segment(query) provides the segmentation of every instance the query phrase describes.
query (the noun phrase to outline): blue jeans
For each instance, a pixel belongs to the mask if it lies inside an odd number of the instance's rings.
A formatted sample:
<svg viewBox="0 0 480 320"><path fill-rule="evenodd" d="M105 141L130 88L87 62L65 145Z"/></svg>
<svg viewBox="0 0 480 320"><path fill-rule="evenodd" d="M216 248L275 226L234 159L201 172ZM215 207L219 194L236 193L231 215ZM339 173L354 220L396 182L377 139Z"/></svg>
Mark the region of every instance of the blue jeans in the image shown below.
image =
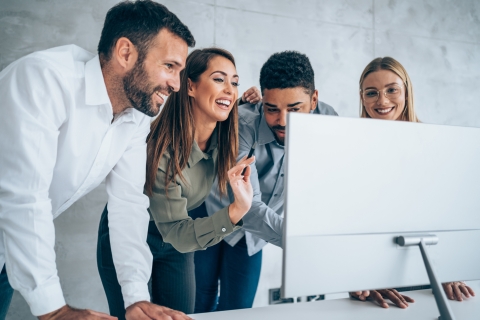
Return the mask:
<svg viewBox="0 0 480 320"><path fill-rule="evenodd" d="M0 274L0 320L4 320L6 317L13 294L13 288L10 286L6 272L6 266L4 266Z"/></svg>
<svg viewBox="0 0 480 320"><path fill-rule="evenodd" d="M195 313L198 313L248 308L252 307L258 284L260 275L262 259L262 253L261 251L252 256L248 256L247 246L244 236L234 247L223 241L216 245L208 248L205 250L195 252L195 268L196 288ZM190 213L191 218L203 217L207 216L204 204ZM219 287L218 283L220 280L220 296L218 291Z"/></svg>
<svg viewBox="0 0 480 320"><path fill-rule="evenodd" d="M150 279L149 286L151 297L151 302L187 313L193 313L195 300L194 257L194 253L180 253L170 244L164 242L154 222L150 221L148 230L147 241L153 256L152 274ZM123 296L121 291L121 287L118 281L111 251L108 224L108 212L106 206L100 220L97 247L97 266L107 298L109 306L110 314L117 317L120 320L125 320L125 312Z"/></svg>

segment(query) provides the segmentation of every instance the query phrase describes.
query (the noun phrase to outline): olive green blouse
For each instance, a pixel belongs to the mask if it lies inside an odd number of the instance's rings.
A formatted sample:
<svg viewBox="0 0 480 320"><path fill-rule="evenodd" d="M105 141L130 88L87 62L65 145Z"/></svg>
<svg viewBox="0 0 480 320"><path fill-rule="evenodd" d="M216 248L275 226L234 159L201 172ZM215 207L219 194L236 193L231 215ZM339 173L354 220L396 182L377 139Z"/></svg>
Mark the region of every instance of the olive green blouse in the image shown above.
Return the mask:
<svg viewBox="0 0 480 320"><path fill-rule="evenodd" d="M182 171L186 184L178 177L166 187L165 183L166 169L170 157L169 153L164 153L160 161L152 196L150 202L149 212L165 242L170 243L180 252L189 252L206 248L218 243L226 236L240 228L243 224L242 220L234 226L230 219L227 206L208 217L192 220L188 215L188 211L200 206L209 194L216 176L218 155L216 130L215 129L207 152L203 152L195 141L186 167Z"/></svg>

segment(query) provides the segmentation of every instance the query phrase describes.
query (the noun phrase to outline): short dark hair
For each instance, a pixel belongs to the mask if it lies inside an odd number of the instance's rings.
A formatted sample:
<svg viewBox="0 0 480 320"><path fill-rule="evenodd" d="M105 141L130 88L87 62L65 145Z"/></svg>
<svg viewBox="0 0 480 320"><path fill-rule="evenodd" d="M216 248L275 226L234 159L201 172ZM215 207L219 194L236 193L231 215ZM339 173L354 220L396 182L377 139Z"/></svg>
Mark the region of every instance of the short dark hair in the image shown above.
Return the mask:
<svg viewBox="0 0 480 320"><path fill-rule="evenodd" d="M269 58L261 68L260 77L260 85L262 93L266 89L280 89L300 87L305 88L308 93L311 94L315 91L314 76L314 71L307 56L296 51L284 51L271 55Z"/></svg>
<svg viewBox="0 0 480 320"><path fill-rule="evenodd" d="M189 47L195 46L195 40L188 27L181 22L176 15L169 11L165 6L150 0L139 0L134 2L130 1L124 1L119 3L110 9L107 13L98 46L98 53L101 59L110 60L111 56L112 50L119 38L124 37L128 38L134 45L137 49L139 54L139 62L143 60L155 36L157 36L161 29L165 28L185 41Z"/></svg>

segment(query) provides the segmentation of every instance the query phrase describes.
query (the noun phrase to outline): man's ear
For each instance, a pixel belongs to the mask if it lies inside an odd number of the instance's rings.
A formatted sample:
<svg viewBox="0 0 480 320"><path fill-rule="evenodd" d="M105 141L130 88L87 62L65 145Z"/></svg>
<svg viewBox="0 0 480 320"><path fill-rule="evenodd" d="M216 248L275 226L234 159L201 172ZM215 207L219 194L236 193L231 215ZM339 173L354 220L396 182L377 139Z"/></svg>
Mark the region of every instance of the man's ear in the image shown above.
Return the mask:
<svg viewBox="0 0 480 320"><path fill-rule="evenodd" d="M189 77L187 80L188 91L187 89L188 93L188 95L191 97L195 97L196 89L195 83L193 83Z"/></svg>
<svg viewBox="0 0 480 320"><path fill-rule="evenodd" d="M117 65L121 67L124 71L128 71L132 69L136 62L138 58L138 52L136 48L133 44L127 37L122 37L117 40L113 50L112 57L115 61Z"/></svg>
<svg viewBox="0 0 480 320"><path fill-rule="evenodd" d="M318 90L314 90L313 94L312 92L311 103L311 111L315 110L316 106L317 108L318 98Z"/></svg>

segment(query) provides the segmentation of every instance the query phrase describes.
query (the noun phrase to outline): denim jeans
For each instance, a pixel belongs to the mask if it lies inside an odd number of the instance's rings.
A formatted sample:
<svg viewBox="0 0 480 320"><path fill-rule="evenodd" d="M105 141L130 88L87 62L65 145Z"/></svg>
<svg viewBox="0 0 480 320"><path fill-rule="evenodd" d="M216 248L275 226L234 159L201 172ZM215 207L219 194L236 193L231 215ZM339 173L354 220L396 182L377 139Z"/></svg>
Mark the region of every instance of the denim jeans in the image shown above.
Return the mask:
<svg viewBox="0 0 480 320"><path fill-rule="evenodd" d="M188 253L184 254L179 252L170 244L164 242L154 222L150 220L147 238L147 242L153 255L153 260L152 273L149 285L151 297L151 302L187 313L193 313L195 300L195 281L193 253ZM100 221L97 248L97 264L102 282L107 298L111 315L118 317L119 320L125 319L125 311L123 298L113 262L110 243L108 227L108 214L106 206Z"/></svg>
<svg viewBox="0 0 480 320"><path fill-rule="evenodd" d="M196 286L195 313L198 313L248 308L252 307L258 284L260 275L262 259L262 253L261 251L252 256L248 256L247 246L244 236L234 247L223 241L216 245L208 248L205 250L195 252L195 270ZM203 217L207 216L204 204L198 208L190 213L191 218ZM219 290L219 280L220 282L220 293Z"/></svg>
<svg viewBox="0 0 480 320"><path fill-rule="evenodd" d="M4 266L0 274L0 320L4 320L6 317L13 294L14 289L10 286L6 272L6 266Z"/></svg>

